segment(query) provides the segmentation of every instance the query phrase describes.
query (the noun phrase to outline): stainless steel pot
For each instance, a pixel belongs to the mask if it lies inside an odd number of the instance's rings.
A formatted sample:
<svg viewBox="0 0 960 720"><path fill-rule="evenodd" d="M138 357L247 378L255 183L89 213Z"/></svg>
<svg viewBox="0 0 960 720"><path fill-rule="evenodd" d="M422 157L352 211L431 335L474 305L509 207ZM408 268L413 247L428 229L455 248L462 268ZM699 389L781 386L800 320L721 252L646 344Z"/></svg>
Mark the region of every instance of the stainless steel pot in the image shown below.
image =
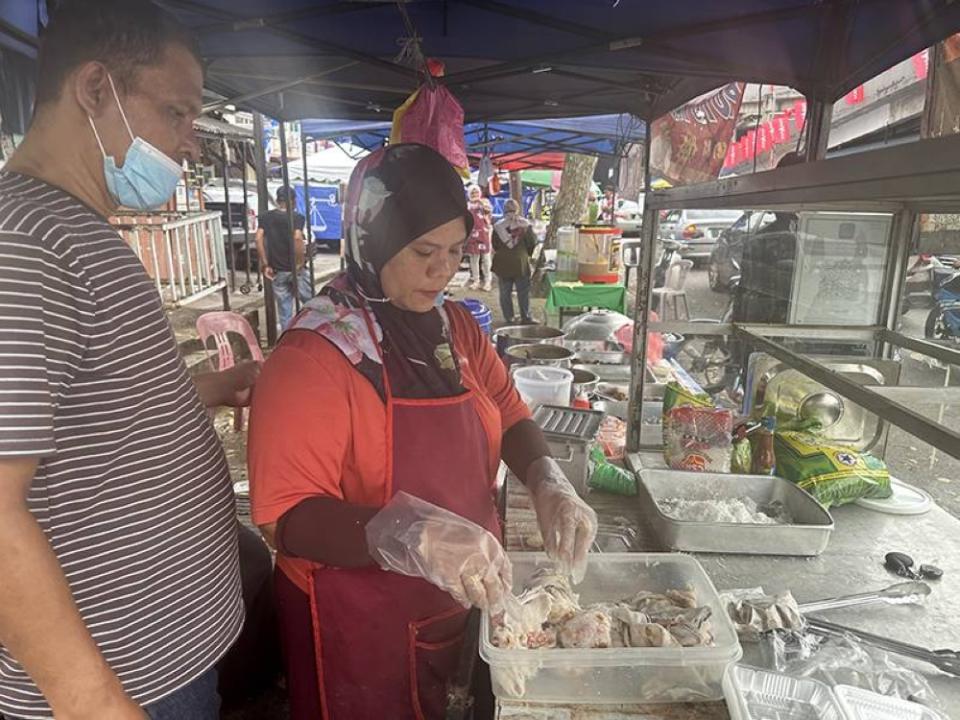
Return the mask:
<svg viewBox="0 0 960 720"><path fill-rule="evenodd" d="M597 374L588 370L574 368L570 370L574 375L571 391L571 401L583 394L589 395L593 393L599 382L599 378Z"/></svg>
<svg viewBox="0 0 960 720"><path fill-rule="evenodd" d="M508 348L517 345L546 343L559 345L565 337L564 332L556 328L539 325L519 325L517 326L506 326L496 329L493 333L498 354L503 358Z"/></svg>
<svg viewBox="0 0 960 720"><path fill-rule="evenodd" d="M543 365L568 369L572 366L575 354L571 349L558 345L542 343L540 344L526 344L514 345L507 348L504 358L510 368L531 365Z"/></svg>

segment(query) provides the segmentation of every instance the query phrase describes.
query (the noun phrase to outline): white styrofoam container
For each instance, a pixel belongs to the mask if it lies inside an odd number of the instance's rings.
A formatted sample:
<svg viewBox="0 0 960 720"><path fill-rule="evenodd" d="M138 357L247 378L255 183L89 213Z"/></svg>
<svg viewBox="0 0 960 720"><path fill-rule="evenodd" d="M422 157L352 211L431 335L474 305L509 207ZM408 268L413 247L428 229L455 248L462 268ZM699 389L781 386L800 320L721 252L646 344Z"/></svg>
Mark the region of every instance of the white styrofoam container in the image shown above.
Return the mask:
<svg viewBox="0 0 960 720"><path fill-rule="evenodd" d="M702 566L692 556L664 553L611 553L591 555L584 581L576 589L582 605L621 600L640 591L663 592L669 589L693 590L700 604L712 609L710 621L716 644L712 647L673 648L537 649L501 649L490 644L490 616L484 612L481 628L480 655L490 666L494 694L499 698L544 703L585 703L597 704L713 701L723 699L723 677L728 666L740 659L742 652L735 630L724 609L717 592ZM514 589L522 589L537 568L552 564L543 553L510 553Z"/></svg>

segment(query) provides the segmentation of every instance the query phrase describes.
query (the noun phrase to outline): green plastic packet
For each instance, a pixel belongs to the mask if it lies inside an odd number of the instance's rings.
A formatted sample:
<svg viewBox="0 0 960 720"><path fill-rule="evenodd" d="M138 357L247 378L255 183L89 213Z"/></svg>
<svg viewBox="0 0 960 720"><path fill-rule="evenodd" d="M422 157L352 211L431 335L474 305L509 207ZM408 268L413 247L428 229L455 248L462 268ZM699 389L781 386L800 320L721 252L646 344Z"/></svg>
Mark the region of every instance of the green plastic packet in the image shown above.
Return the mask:
<svg viewBox="0 0 960 720"><path fill-rule="evenodd" d="M602 448L598 445L593 445L590 455L591 467L591 473L588 483L591 488L616 494L632 496L637 494L636 478L633 473L609 462L603 452Z"/></svg>

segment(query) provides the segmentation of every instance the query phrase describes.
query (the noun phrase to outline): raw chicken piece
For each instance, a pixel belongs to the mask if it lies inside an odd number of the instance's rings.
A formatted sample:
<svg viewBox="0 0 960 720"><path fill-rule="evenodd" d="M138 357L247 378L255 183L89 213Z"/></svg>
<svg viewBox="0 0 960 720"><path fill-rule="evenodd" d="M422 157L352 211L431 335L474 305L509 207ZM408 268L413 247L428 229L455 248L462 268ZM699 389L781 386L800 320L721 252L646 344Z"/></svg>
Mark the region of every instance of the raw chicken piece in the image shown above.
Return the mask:
<svg viewBox="0 0 960 720"><path fill-rule="evenodd" d="M697 601L695 593L691 590L667 590L665 594L667 597L677 605L684 608L693 608L697 607Z"/></svg>
<svg viewBox="0 0 960 720"><path fill-rule="evenodd" d="M631 627L631 647L667 647L678 646L679 644L672 634L664 626L653 623L647 623Z"/></svg>
<svg viewBox="0 0 960 720"><path fill-rule="evenodd" d="M714 640L712 633L704 626L698 626L686 621L679 621L679 622L669 625L667 629L680 646L687 647L706 646L712 644Z"/></svg>
<svg viewBox="0 0 960 720"><path fill-rule="evenodd" d="M609 648L612 644L611 632L612 626L610 615L601 609L590 608L579 612L560 626L558 640L561 647L568 648Z"/></svg>

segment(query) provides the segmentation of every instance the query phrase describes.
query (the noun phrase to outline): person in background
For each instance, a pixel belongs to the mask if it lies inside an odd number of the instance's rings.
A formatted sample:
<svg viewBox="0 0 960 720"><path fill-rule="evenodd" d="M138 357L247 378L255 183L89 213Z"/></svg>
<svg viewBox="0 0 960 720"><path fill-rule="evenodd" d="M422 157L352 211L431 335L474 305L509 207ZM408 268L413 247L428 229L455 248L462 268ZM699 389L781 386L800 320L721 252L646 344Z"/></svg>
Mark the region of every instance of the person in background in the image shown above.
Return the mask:
<svg viewBox="0 0 960 720"><path fill-rule="evenodd" d="M492 241L494 253L492 271L498 278L500 304L505 319L509 324L515 321L512 297L514 289L516 290L520 314L520 322L526 324L534 324L529 311L530 271L530 259L536 246L536 237L530 222L521 215L519 202L511 198L504 203L504 217L495 224Z"/></svg>
<svg viewBox="0 0 960 720"><path fill-rule="evenodd" d="M301 213L293 212L294 228L291 234L288 212L288 204L294 200L292 188L288 197L286 187L281 187L276 194L277 207L259 218L259 225L256 235L256 244L260 265L266 278L271 281L278 312L278 322L282 333L293 317L295 284L303 305L313 296L309 273L305 266L306 245L304 235L305 218ZM291 235L294 243L291 247Z"/></svg>
<svg viewBox="0 0 960 720"><path fill-rule="evenodd" d="M598 222L600 214L600 204L596 192L592 189L588 194L587 206L584 215L585 222L589 225L594 225Z"/></svg>
<svg viewBox="0 0 960 720"><path fill-rule="evenodd" d="M492 214L492 207L488 199L484 198L480 187L476 185L471 185L468 190L468 208L473 218L473 228L466 244L465 253L469 256L471 279L470 288L475 290L481 288L489 293L492 288L491 265L492 261L491 250Z"/></svg>
<svg viewBox="0 0 960 720"><path fill-rule="evenodd" d="M226 460L206 407L246 404L260 366L248 362L226 372L189 376L154 283L135 254L108 220L122 206L131 215L165 207L182 176L181 161L200 159L193 123L203 108L203 64L192 34L148 0L66 0L57 8L40 40L35 108L30 129L0 175L0 501L0 712L8 718L92 720L215 720L220 716L215 665L239 636L244 620L238 557L235 503Z"/></svg>
<svg viewBox="0 0 960 720"><path fill-rule="evenodd" d="M616 194L614 186L607 184L604 188L600 209L600 222L609 225L615 225L616 218L615 209Z"/></svg>
<svg viewBox="0 0 960 720"><path fill-rule="evenodd" d="M442 300L441 293L457 271L472 224L460 178L445 158L424 144L396 144L367 155L353 170L345 210L347 269L308 303L267 361L253 403L248 454L253 519L277 550L276 584L292 720L433 719L444 717L449 682L457 670L470 605L490 607L500 603L511 582L509 561L499 541L496 478L501 459L525 485L537 517L547 554L579 578L596 532L596 516L568 481L488 338L462 304Z"/></svg>

